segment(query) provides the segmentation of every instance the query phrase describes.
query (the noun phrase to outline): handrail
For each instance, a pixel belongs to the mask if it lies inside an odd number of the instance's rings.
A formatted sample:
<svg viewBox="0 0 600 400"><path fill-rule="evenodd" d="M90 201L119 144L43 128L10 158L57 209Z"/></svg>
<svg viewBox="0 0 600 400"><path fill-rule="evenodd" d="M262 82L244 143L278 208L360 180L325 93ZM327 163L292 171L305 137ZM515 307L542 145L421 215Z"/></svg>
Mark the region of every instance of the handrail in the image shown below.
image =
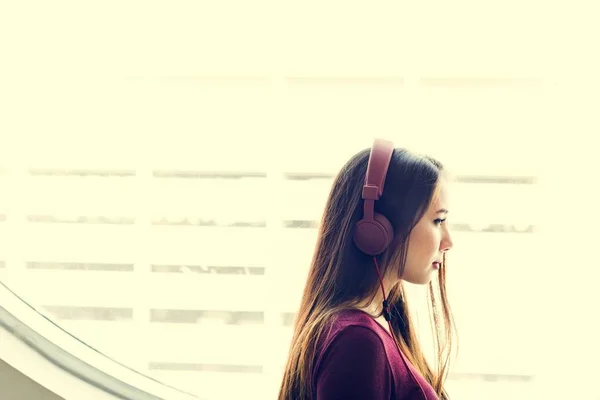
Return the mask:
<svg viewBox="0 0 600 400"><path fill-rule="evenodd" d="M20 341L59 368L87 383L107 393L125 400L197 400L200 398L164 384L140 373L108 357L84 343L38 312L0 281L0 325Z"/></svg>

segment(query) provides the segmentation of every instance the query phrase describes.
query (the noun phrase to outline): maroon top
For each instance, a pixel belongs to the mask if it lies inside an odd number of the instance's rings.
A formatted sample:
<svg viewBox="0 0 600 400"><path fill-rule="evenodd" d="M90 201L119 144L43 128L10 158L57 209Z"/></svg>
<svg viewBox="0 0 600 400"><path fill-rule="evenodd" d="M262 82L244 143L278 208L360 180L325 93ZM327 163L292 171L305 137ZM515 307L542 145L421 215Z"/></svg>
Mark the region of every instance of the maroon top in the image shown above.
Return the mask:
<svg viewBox="0 0 600 400"><path fill-rule="evenodd" d="M319 350L316 356L316 375L315 387L318 400L350 399L391 400L439 400L434 390L404 356L401 357L393 338L382 326L366 313L359 310L346 310L337 315L328 334L323 336L319 343Z"/></svg>

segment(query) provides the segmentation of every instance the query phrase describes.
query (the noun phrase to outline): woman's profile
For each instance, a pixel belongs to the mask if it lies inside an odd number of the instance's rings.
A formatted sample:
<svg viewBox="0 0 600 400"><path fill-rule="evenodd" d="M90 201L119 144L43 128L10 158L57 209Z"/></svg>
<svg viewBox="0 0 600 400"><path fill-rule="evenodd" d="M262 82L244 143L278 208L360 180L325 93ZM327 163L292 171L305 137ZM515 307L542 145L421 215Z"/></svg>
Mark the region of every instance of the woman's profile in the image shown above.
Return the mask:
<svg viewBox="0 0 600 400"><path fill-rule="evenodd" d="M315 399L320 400L343 399L449 399L444 387L450 354L453 325L445 289L446 254L453 244L446 222L448 210L447 178L441 164L436 160L394 147L389 141L376 139L371 149L366 149L353 156L336 176L326 204L313 257L295 324L293 337L279 393L279 400ZM420 285L428 285L437 337L437 369L429 365L421 349L415 328L412 324L402 281Z"/></svg>

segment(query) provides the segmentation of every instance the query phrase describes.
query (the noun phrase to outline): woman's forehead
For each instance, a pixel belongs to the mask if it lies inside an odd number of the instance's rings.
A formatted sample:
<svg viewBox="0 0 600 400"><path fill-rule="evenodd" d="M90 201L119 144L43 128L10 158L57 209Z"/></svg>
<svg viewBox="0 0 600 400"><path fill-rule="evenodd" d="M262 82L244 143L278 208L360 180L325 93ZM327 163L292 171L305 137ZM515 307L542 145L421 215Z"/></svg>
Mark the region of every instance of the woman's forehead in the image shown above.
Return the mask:
<svg viewBox="0 0 600 400"><path fill-rule="evenodd" d="M430 206L430 209L434 209L434 211L441 209L449 210L449 186L448 182L444 179L440 179L436 185L432 198Z"/></svg>

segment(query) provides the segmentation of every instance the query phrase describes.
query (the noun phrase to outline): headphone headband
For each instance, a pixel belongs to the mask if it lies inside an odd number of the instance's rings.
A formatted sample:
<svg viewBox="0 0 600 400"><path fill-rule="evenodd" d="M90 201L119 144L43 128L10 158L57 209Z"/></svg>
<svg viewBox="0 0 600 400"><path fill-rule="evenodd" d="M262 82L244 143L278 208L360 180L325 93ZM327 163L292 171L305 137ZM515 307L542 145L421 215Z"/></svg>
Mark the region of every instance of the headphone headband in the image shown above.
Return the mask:
<svg viewBox="0 0 600 400"><path fill-rule="evenodd" d="M366 200L378 200L381 195L382 195L386 177L394 148L392 142L380 139L375 139L374 143L371 149L366 175L365 182L362 192L362 198Z"/></svg>

